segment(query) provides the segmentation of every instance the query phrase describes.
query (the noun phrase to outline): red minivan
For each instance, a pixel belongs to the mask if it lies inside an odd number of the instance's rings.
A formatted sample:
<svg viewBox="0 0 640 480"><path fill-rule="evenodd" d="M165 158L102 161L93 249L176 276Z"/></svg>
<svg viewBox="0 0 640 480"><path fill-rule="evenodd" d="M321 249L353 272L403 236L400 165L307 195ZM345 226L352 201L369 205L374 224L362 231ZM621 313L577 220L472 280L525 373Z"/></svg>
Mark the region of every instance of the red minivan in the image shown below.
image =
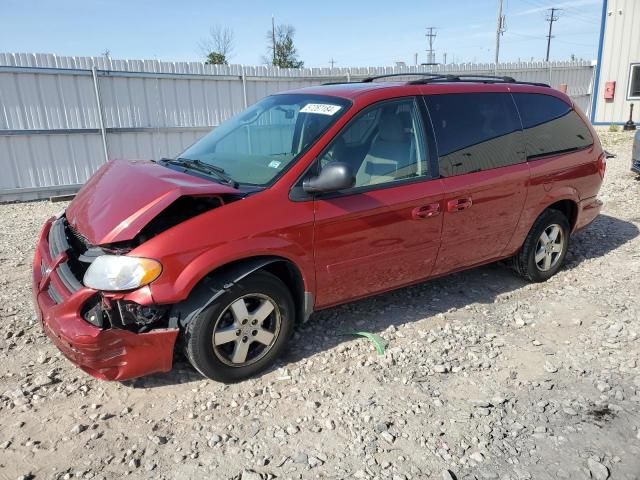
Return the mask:
<svg viewBox="0 0 640 480"><path fill-rule="evenodd" d="M508 77L422 75L411 81L366 81L307 88L266 97L199 140L177 158L154 161L109 161L87 182L65 212L47 221L40 233L33 266L33 292L37 312L47 335L74 364L100 379L119 380L170 370L178 345L202 376L226 382L241 380L264 369L278 357L298 322L305 322L314 311L502 259L509 259L515 270L530 281L545 281L561 268L572 233L588 225L598 214L602 203L596 198L605 172L605 157L595 130L567 96L542 84L523 83Z"/></svg>

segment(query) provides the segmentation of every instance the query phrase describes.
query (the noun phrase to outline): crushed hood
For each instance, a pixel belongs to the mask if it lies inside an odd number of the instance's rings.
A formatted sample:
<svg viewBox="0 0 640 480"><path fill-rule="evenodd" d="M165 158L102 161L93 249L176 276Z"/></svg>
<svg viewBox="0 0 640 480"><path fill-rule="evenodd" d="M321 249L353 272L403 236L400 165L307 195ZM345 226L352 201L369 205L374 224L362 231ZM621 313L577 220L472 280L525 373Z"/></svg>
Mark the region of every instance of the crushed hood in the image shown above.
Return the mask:
<svg viewBox="0 0 640 480"><path fill-rule="evenodd" d="M128 161L117 160L109 162L99 169L81 189L66 211L67 221L93 245L101 245L133 239L151 220L181 196L223 195L228 194L237 195L239 192L231 187L170 169L150 161Z"/></svg>

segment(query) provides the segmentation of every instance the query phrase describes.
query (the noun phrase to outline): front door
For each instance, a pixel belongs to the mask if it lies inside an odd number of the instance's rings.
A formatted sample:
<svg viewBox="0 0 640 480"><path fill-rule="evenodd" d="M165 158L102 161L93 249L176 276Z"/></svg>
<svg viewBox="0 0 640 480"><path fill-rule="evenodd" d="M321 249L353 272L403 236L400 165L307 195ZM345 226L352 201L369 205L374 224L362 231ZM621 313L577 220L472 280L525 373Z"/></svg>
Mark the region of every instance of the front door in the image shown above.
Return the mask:
<svg viewBox="0 0 640 480"><path fill-rule="evenodd" d="M317 291L316 305L320 308L415 282L428 277L431 273L440 244L444 192L442 182L433 178L434 173L429 165L421 112L415 98L410 97L376 104L359 113L333 141L319 160L319 168L331 161L348 162L356 175L356 184L352 189L325 197L319 195L314 202L315 218L314 239Z"/></svg>
<svg viewBox="0 0 640 480"><path fill-rule="evenodd" d="M425 98L435 134L438 152L439 171L445 191L442 239L442 244L433 274L437 275L460 269L494 259L500 256L511 238L517 225L525 202L530 173L526 160L520 120L510 93L460 93L458 94L430 95Z"/></svg>

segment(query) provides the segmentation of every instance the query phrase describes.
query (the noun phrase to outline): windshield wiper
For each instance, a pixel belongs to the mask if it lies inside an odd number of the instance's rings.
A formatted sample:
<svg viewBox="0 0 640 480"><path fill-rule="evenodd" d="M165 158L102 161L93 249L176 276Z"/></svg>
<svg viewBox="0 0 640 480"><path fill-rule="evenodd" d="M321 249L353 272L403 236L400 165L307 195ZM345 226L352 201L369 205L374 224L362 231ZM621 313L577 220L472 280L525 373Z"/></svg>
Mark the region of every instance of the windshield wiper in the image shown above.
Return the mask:
<svg viewBox="0 0 640 480"><path fill-rule="evenodd" d="M174 159L166 158L162 159L164 162L175 165L181 166L207 174L213 174L225 183L235 188L238 188L238 183L233 178L226 174L223 168L209 164L198 159L187 159L178 157Z"/></svg>

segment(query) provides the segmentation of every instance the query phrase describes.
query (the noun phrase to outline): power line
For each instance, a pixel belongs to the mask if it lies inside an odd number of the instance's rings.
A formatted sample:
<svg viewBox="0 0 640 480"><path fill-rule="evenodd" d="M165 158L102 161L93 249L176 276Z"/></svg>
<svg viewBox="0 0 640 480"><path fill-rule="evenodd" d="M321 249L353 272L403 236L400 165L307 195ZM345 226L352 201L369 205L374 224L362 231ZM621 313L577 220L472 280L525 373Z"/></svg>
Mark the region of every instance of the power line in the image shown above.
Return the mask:
<svg viewBox="0 0 640 480"><path fill-rule="evenodd" d="M590 44L573 42L559 39L556 39L556 41L562 43L566 44L579 46L590 47L592 48L595 47L595 44Z"/></svg>
<svg viewBox="0 0 640 480"><path fill-rule="evenodd" d="M433 48L433 43L435 39L437 34L435 32L435 27L427 27L428 33L424 36L428 37L429 47L427 50L427 62L432 64L436 63L435 55L435 51Z"/></svg>
<svg viewBox="0 0 640 480"><path fill-rule="evenodd" d="M525 34L519 33L514 31L510 31L509 34L510 35L514 35L520 37L531 39L539 39L540 37L539 35Z"/></svg>
<svg viewBox="0 0 640 480"><path fill-rule="evenodd" d="M547 6L548 5L544 5L538 1L534 0L520 0L523 1L525 3L535 7L542 7L546 8Z"/></svg>
<svg viewBox="0 0 640 480"><path fill-rule="evenodd" d="M590 24L599 24L600 22L599 13L594 13L590 15L585 13L581 10L563 3L563 8L567 14L571 16L571 18Z"/></svg>
<svg viewBox="0 0 640 480"><path fill-rule="evenodd" d="M600 22L598 13L594 13L593 15L585 14L582 10L567 4L567 2L561 2L562 10L566 10L566 13L571 16L572 19L580 21L584 23L594 25ZM532 9L541 11L550 9L553 2L545 3L539 0L538 1L530 0L520 0L523 2L536 8ZM561 10L557 8L556 10Z"/></svg>
<svg viewBox="0 0 640 480"><path fill-rule="evenodd" d="M600 23L600 21L598 20L587 20L586 17L582 17L578 16L571 12L565 12L566 15L569 19L580 22L585 25L596 25Z"/></svg>
<svg viewBox="0 0 640 480"><path fill-rule="evenodd" d="M552 27L554 22L558 20L558 16L556 14L560 9L553 7L549 9L550 12L546 19L549 23L549 32L547 38L546 62L549 62L550 47L552 35Z"/></svg>

